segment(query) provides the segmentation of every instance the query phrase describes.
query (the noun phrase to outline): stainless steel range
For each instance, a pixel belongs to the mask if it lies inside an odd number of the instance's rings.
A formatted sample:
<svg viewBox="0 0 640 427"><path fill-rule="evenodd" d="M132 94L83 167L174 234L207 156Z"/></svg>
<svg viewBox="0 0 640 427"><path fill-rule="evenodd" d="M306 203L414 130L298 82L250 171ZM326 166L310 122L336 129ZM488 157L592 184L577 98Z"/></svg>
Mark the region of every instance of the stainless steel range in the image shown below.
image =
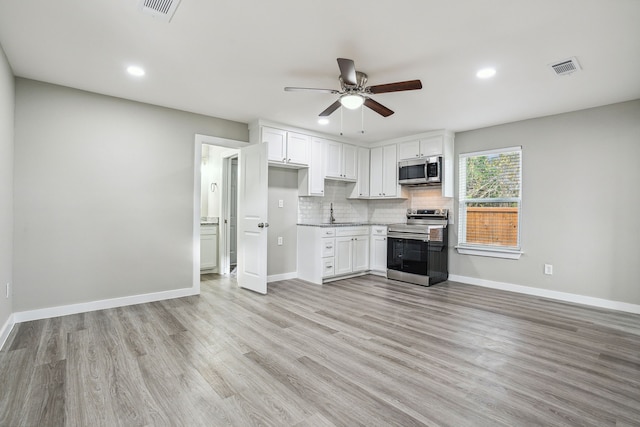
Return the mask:
<svg viewBox="0 0 640 427"><path fill-rule="evenodd" d="M388 225L387 278L427 286L447 280L448 276L448 209L407 209L407 223Z"/></svg>

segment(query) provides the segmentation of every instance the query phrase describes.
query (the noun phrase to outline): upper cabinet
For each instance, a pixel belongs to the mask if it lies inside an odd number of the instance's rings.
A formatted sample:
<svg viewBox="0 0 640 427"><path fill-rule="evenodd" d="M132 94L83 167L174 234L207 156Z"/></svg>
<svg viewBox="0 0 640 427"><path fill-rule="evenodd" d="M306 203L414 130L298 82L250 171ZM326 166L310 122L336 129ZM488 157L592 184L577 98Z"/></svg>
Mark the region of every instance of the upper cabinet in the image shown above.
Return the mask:
<svg viewBox="0 0 640 427"><path fill-rule="evenodd" d="M268 144L268 161L272 164L296 168L309 166L310 137L305 135L273 128L265 127L261 127L261 142Z"/></svg>
<svg viewBox="0 0 640 427"><path fill-rule="evenodd" d="M324 181L325 177L323 155L325 140L321 139L322 138L311 137L310 150L309 168L298 169L298 186L299 196L324 196Z"/></svg>
<svg viewBox="0 0 640 427"><path fill-rule="evenodd" d="M428 137L422 139L409 141L398 144L398 160L405 160L425 157L438 156L443 156L444 152L443 144L444 140L444 135L438 135L434 136Z"/></svg>
<svg viewBox="0 0 640 427"><path fill-rule="evenodd" d="M370 195L370 149L363 147L357 147L357 179L348 198L363 199L368 199Z"/></svg>
<svg viewBox="0 0 640 427"><path fill-rule="evenodd" d="M334 141L327 140L325 143L325 154L324 158L325 166L325 178L330 179L348 181L357 181L358 165L357 149L355 146Z"/></svg>
<svg viewBox="0 0 640 427"><path fill-rule="evenodd" d="M397 174L398 170L396 144L392 144L384 146L372 148L370 160L370 198L401 198L401 190L397 180Z"/></svg>

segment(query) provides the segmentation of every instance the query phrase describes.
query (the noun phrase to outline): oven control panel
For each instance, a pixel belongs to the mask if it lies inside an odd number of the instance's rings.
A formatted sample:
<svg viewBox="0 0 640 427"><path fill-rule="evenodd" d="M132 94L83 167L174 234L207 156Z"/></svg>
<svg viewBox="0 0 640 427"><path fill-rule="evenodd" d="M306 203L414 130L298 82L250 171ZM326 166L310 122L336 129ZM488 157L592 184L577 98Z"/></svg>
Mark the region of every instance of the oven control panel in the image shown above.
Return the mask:
<svg viewBox="0 0 640 427"><path fill-rule="evenodd" d="M407 217L441 217L448 218L448 209L407 209Z"/></svg>

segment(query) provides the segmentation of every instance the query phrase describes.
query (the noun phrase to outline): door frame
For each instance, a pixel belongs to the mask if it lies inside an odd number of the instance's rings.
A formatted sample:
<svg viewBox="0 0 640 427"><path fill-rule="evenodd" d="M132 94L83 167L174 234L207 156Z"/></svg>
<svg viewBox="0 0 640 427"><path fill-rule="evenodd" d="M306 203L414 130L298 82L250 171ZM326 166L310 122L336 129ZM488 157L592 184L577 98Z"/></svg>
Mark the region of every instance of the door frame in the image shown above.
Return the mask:
<svg viewBox="0 0 640 427"><path fill-rule="evenodd" d="M222 216L220 217L221 223L219 226L219 232L222 245L221 245L219 270L220 274L230 274L230 242L231 236L229 232L231 223L225 222L231 219L231 202L230 204L231 193L229 190L231 182L231 164L233 159L239 159L239 152L223 156L222 171L222 189L221 195L222 199L221 206L221 210ZM237 205L239 202L236 196L236 215L237 213ZM236 250L237 248L237 225L236 227Z"/></svg>
<svg viewBox="0 0 640 427"><path fill-rule="evenodd" d="M194 175L193 212L193 224L192 228L193 236L192 254L193 258L192 281L192 287L199 295L200 291L200 245L201 183L202 144L225 147L239 150L251 144L249 142L236 140L200 134L195 134L194 143Z"/></svg>

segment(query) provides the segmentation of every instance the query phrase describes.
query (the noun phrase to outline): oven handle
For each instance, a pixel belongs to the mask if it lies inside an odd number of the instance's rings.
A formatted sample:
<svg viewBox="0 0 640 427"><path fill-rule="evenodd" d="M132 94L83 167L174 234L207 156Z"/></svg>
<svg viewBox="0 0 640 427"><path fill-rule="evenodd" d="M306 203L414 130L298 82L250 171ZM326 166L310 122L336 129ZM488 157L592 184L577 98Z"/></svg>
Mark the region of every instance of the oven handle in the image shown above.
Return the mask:
<svg viewBox="0 0 640 427"><path fill-rule="evenodd" d="M387 238L390 239L395 239L416 240L426 242L430 241L429 240L429 235L424 234L404 233L400 233L388 232L387 234Z"/></svg>

